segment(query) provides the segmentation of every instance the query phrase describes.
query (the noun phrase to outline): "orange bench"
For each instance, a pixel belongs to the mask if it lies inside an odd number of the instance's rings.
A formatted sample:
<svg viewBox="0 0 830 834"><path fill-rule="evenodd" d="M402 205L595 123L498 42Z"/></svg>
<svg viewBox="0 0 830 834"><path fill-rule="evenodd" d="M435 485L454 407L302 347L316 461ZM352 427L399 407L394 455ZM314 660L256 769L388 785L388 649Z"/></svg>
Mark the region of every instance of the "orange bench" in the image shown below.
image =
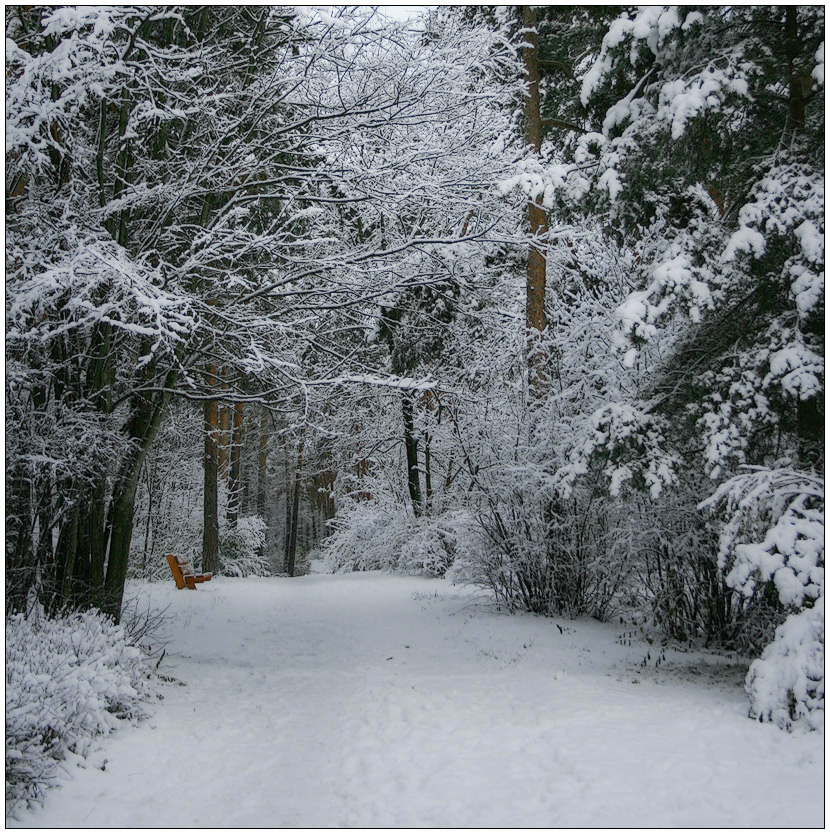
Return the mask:
<svg viewBox="0 0 830 834"><path fill-rule="evenodd" d="M196 574L190 564L184 558L169 554L167 560L178 590L186 588L196 590L196 584L208 581L212 578L212 573Z"/></svg>

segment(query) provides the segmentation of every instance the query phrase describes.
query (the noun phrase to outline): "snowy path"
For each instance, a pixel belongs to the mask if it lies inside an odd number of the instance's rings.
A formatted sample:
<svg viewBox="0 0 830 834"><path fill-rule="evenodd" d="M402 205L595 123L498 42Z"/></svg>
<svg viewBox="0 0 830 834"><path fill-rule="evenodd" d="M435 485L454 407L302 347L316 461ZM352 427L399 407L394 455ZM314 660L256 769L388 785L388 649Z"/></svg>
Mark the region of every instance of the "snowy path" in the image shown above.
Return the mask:
<svg viewBox="0 0 830 834"><path fill-rule="evenodd" d="M823 736L793 737L745 719L746 701L732 669L716 684L692 655L671 655L659 670L638 667L649 647L643 642L627 647L614 640L623 628L590 622L560 623L527 616L505 616L473 604L468 594L441 581L366 574L282 579L215 580L192 592L175 592L171 583L130 587L167 611L175 630L163 668L187 686L166 685L152 719L107 738L93 768L77 769L61 790L51 791L44 808L24 816L27 827L84 827L703 826L823 826Z"/></svg>

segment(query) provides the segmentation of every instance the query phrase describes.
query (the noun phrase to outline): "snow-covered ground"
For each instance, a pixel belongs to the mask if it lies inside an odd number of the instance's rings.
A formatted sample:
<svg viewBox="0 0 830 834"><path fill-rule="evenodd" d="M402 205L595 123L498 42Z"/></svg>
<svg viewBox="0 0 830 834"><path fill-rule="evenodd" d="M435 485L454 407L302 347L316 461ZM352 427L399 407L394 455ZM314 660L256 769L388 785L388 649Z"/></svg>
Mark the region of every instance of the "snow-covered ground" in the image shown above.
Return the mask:
<svg viewBox="0 0 830 834"><path fill-rule="evenodd" d="M803 827L823 825L823 734L792 735L747 719L741 668L725 659L669 651L656 668L659 651L621 625L560 621L500 613L476 600L475 594L442 581L377 574L313 575L296 579L216 579L192 591L176 591L173 584L131 584L127 590L168 611L170 642L161 671L185 684L166 683L152 719L108 737L85 769L75 768L61 789L49 792L44 808L25 813L16 824L31 827L549 827L580 826Z"/></svg>

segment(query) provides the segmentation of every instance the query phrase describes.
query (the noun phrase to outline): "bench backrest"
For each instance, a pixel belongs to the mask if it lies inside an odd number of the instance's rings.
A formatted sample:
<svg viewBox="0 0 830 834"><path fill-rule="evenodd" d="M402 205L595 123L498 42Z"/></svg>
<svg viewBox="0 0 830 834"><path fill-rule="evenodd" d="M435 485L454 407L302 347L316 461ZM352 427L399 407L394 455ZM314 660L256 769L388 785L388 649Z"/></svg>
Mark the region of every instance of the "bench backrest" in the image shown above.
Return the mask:
<svg viewBox="0 0 830 834"><path fill-rule="evenodd" d="M186 563L182 564L176 556L172 554L167 554L167 560L169 565L175 582L178 589L182 589L186 587L185 575L192 574L192 570Z"/></svg>

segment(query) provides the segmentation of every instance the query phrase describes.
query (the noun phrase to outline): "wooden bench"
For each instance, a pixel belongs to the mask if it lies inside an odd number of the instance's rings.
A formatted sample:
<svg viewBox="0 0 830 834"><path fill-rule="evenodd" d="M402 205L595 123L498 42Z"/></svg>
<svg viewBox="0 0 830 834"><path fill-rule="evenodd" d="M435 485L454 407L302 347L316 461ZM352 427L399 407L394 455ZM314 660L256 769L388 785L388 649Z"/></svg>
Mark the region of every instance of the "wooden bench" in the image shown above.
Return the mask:
<svg viewBox="0 0 830 834"><path fill-rule="evenodd" d="M196 574L191 566L185 558L169 554L167 560L178 590L186 588L196 590L196 584L208 581L212 578L212 573Z"/></svg>

